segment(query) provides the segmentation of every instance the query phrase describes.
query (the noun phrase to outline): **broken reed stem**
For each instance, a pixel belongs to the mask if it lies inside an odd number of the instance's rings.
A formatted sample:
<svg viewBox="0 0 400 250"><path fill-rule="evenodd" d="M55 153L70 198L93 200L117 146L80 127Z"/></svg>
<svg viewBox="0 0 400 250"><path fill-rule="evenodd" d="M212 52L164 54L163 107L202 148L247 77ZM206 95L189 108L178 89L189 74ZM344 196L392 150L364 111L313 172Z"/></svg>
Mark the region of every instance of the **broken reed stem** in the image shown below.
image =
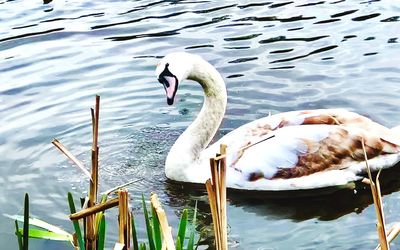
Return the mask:
<svg viewBox="0 0 400 250"><path fill-rule="evenodd" d="M377 230L380 242L380 245L383 250L388 250L389 248L385 227L384 215L381 195L379 183L379 172L376 179L376 185L373 181L371 172L366 151L365 148L364 140L362 140L362 147L366 164L368 175L370 181L370 185L374 203L375 204L375 208L377 219Z"/></svg>
<svg viewBox="0 0 400 250"><path fill-rule="evenodd" d="M85 167L71 152L56 139L55 138L52 142L52 144L56 146L63 154L79 167L79 168L90 180L92 179L91 175L87 169Z"/></svg>
<svg viewBox="0 0 400 250"><path fill-rule="evenodd" d="M389 231L387 235L387 239L388 243L392 242L400 233L400 223L398 222L389 229ZM381 250L381 244L377 244L379 245L374 249L377 250Z"/></svg>
<svg viewBox="0 0 400 250"><path fill-rule="evenodd" d="M226 203L226 158L222 158L220 161L220 204L221 226L221 235L222 249L228 249L227 246L227 224ZM228 147L224 144L220 144L220 153L226 155L226 147Z"/></svg>
<svg viewBox="0 0 400 250"><path fill-rule="evenodd" d="M212 217L214 233L215 237L215 241L216 249L218 245L219 246L219 236L220 234L218 232L219 228L218 225L217 208L216 204L215 191L213 190L213 186L210 179L208 179L205 184L208 195Z"/></svg>
<svg viewBox="0 0 400 250"><path fill-rule="evenodd" d="M91 109L92 124L93 136L92 148L91 153L91 162L92 164L91 179L89 187L89 195L88 208L92 207L96 204L97 200L98 180L98 157L99 153L98 142L99 113L100 100L100 96L96 95L95 110ZM89 215L86 219L86 234L85 236L87 240L86 245L88 250L96 249L97 238L96 231L97 226L94 213L93 215Z"/></svg>
<svg viewBox="0 0 400 250"><path fill-rule="evenodd" d="M217 230L215 231L216 239L215 237L217 249L221 249L221 235L220 218L221 220L220 213L220 195L219 182L218 167L218 163L215 159L210 159L211 174L212 180L212 190L213 194L212 197L214 200L215 208L213 216L215 216L216 228Z"/></svg>
<svg viewBox="0 0 400 250"><path fill-rule="evenodd" d="M219 154L216 158L210 158L210 165L212 182L210 179L206 181L206 186L207 192L209 197L210 207L212 214L213 223L215 235L215 241L216 249L223 250L227 249L227 229L226 206L226 157L220 157L226 155L226 145L221 145L220 150L221 156ZM219 158L219 160L215 159Z"/></svg>
<svg viewBox="0 0 400 250"><path fill-rule="evenodd" d="M175 249L175 246L172 234L172 230L168 223L167 217L164 210L161 205L156 194L152 193L150 197L151 203L151 204L156 212L158 220L159 220L162 234L163 238L163 242L162 244L166 249L171 250Z"/></svg>
<svg viewBox="0 0 400 250"><path fill-rule="evenodd" d="M119 243L124 244L124 250L129 250L130 248L130 222L129 209L129 205L128 198L129 200L128 191L125 189L121 189L118 191L119 203Z"/></svg>
<svg viewBox="0 0 400 250"><path fill-rule="evenodd" d="M76 234L77 233L73 233L73 242L74 250L79 250L78 240Z"/></svg>
<svg viewBox="0 0 400 250"><path fill-rule="evenodd" d="M136 179L138 180L134 180L120 185L112 188L101 193L101 195L107 195L107 196L113 192L117 191L117 190L125 187L134 183L143 180L141 179Z"/></svg>
<svg viewBox="0 0 400 250"><path fill-rule="evenodd" d="M391 242L399 235L400 231L400 224L399 222L395 224L389 229L389 231L387 237L389 243ZM376 250L381 250L381 248L380 243L376 248Z"/></svg>
<svg viewBox="0 0 400 250"><path fill-rule="evenodd" d="M230 151L229 153L235 153L245 150L262 142L270 139L275 137L275 135L271 135L267 137L256 142L242 147L235 152ZM221 153L221 154L213 158L217 161L221 160L222 158L226 158L226 151L225 153ZM220 144L223 145L225 144Z"/></svg>
<svg viewBox="0 0 400 250"><path fill-rule="evenodd" d="M94 215L90 215L86 217L86 230L85 237L86 249L91 250L95 250L96 248L96 238L94 226L95 217Z"/></svg>
<svg viewBox="0 0 400 250"><path fill-rule="evenodd" d="M110 200L109 200L104 203L98 204L80 211L76 213L70 215L70 219L73 220L78 220L87 217L87 216L96 214L96 213L104 211L113 207L118 206L119 202L119 200L118 198L114 198Z"/></svg>

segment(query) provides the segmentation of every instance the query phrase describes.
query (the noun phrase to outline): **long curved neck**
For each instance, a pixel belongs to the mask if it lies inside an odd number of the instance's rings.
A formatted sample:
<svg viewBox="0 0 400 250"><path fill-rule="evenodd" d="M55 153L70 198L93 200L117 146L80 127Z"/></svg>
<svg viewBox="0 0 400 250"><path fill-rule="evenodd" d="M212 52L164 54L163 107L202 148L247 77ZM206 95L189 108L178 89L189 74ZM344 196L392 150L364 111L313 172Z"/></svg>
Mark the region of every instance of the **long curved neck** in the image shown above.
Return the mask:
<svg viewBox="0 0 400 250"><path fill-rule="evenodd" d="M222 121L225 112L227 100L227 96L225 84L221 76L212 65L200 58L195 58L192 69L187 78L198 82L203 88L205 96L204 102L201 110L194 122L185 130L177 140L171 149L166 162L166 171L167 177L180 180L185 181L184 173L184 169L194 164L199 158L201 153L208 145L217 131Z"/></svg>

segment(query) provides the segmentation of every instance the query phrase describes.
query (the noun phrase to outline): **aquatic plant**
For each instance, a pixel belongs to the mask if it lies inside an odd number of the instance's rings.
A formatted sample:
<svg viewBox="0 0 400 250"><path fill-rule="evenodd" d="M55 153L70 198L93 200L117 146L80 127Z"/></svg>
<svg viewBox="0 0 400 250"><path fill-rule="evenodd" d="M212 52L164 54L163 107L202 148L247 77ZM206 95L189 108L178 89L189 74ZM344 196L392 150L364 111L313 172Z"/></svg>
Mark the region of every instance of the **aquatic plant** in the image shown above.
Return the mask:
<svg viewBox="0 0 400 250"><path fill-rule="evenodd" d="M372 176L365 147L364 141L362 139L362 147L364 155L368 176L369 177L362 180L365 183L370 185L372 197L373 197L373 201L375 206L375 210L377 218L377 231L379 238L379 245L375 248L380 250L381 249L386 250L390 249L389 244L392 241L400 234L400 223L395 223L387 232L386 227L383 207L381 190L380 185L379 178L381 171L381 169L378 173L376 177L374 183Z"/></svg>
<svg viewBox="0 0 400 250"><path fill-rule="evenodd" d="M113 188L102 193L100 201L97 203L98 189L98 172L99 168L98 159L99 152L98 137L100 97L96 95L96 102L95 109L91 109L92 120L93 138L91 153L91 172L89 172L81 162L65 147L55 138L52 143L75 164L90 179L89 192L89 196L81 199L81 210L77 211L72 193L68 193L67 198L70 210L70 220L72 221L75 233L71 234L57 227L40 220L29 217L29 195L25 194L24 211L24 216L13 215L9 217L15 220L15 233L17 237L19 249L27 250L29 246L29 238L33 238L53 240L69 241L75 249L88 250L96 249L100 250L105 249L105 245L107 221L105 215L105 210L118 206L119 214L118 219L119 225L118 229L119 233L119 240L115 244L114 249L131 249L131 238L133 249L148 249L152 250L171 249L175 249L179 250L186 249L191 250L195 248L195 233L197 209L197 203L195 208L193 217L190 224L188 217L188 209L183 209L177 232L176 241L174 242L171 228L168 223L166 215L158 199L156 194L151 194L150 198L151 202L151 208L149 213L144 198L142 194L142 206L147 230L148 246L144 242L139 243L134 217L129 208L129 196L128 192L124 187L131 184L137 180ZM23 222L23 228L20 228L18 222ZM115 193L117 197L109 197Z"/></svg>
<svg viewBox="0 0 400 250"><path fill-rule="evenodd" d="M209 199L210 207L212 214L213 225L215 238L215 243L216 249L221 250L228 249L227 236L227 225L226 202L226 145L222 144L220 146L220 153L214 158L210 158L211 178L206 181L206 187Z"/></svg>
<svg viewBox="0 0 400 250"><path fill-rule="evenodd" d="M165 213L158 199L156 194L151 194L151 214L147 209L146 202L142 194L142 201L143 211L147 228L147 232L148 244L138 242L138 237L135 224L135 220L131 211L122 211L129 207L123 204L124 202L118 202L125 196L125 203L128 201L128 192L125 190L118 189L119 197L107 201L104 194L102 197L102 203L92 207L91 209L86 209L76 212L72 194L68 192L68 200L70 207L71 215L70 217L73 223L75 232L74 234L69 233L58 227L41 220L29 217L29 195L25 193L24 212L24 216L14 215L5 215L8 217L15 220L16 234L20 250L28 250L29 238L60 241L69 241L71 245L77 249L87 249L87 243L81 228L80 222L90 215L97 214L98 225L95 236L97 240L96 249L100 250L105 249L106 227L106 223L104 211L109 208L119 205L119 242L116 243L114 248L130 249L130 237L132 237L132 249L139 249L162 250L165 243L166 249L189 250L194 250L200 239L200 237L195 245L197 203L194 209L193 218L189 222L188 213L188 209L183 209L179 224L175 244L172 237L172 232L167 220ZM125 219L120 216L124 214L129 215ZM23 222L23 228L20 228L19 222Z"/></svg>

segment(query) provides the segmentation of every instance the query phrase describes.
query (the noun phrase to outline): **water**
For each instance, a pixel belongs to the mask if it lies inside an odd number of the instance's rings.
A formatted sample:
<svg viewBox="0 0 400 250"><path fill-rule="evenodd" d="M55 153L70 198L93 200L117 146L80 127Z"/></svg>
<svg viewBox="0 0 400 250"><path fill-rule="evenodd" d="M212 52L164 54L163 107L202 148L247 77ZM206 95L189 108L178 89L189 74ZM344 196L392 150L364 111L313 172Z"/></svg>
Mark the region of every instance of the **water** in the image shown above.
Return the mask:
<svg viewBox="0 0 400 250"><path fill-rule="evenodd" d="M389 127L400 124L400 72L399 63L400 5L395 1L347 1L341 0L313 1L53 1L0 0L0 72L1 76L0 95L0 214L22 213L23 194L29 191L31 199L31 214L71 231L66 196L69 190L78 198L88 187L87 179L51 145L51 140L56 137L88 165L91 134L89 108L93 106L95 94L101 94L100 146L101 150L100 191L134 179L139 180L130 187L132 207L140 222L140 193L157 192L173 225L177 223L179 211L185 207L194 207L194 200L199 200L200 216L199 230L210 227L210 219L205 190L193 190L190 186L170 184L163 175L163 162L173 142L195 117L201 107L202 95L200 87L190 82L181 85L175 106L167 107L164 92L156 80L154 70L159 58L172 51L186 51L199 54L216 66L226 81L229 95L227 112L217 138L242 124L271 113L300 109L342 107L362 113ZM294 194L284 199L267 198L263 193L257 197L233 193L228 194L229 241L232 248L241 249L371 249L376 246L375 216L368 190L357 190L298 200ZM399 174L396 169L386 174L384 205L388 224L400 220ZM0 240L3 249L17 249L13 222L0 215ZM68 249L68 245L45 241L31 241L34 249ZM109 245L117 239L116 223L109 223ZM391 247L400 249L400 243L397 239ZM138 226L143 233L143 223Z"/></svg>

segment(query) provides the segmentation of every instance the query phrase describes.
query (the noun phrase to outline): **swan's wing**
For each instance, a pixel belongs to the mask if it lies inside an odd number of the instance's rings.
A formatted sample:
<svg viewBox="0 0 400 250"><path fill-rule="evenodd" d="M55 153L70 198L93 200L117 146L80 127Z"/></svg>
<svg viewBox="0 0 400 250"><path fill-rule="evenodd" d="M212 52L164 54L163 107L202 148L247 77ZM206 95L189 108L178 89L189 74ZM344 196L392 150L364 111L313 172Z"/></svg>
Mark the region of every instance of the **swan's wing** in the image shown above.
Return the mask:
<svg viewBox="0 0 400 250"><path fill-rule="evenodd" d="M373 169L388 167L400 160L400 147L377 136L359 128L327 125L310 125L308 126L290 126L281 128L273 132L274 137L268 139L242 150L238 139L234 144L228 145L227 165L229 169L228 184L232 187L247 189L275 189L277 183L285 183L278 185L278 189L314 188L342 184L359 178L358 174L365 170L364 157L362 146L362 141L364 141L368 159L374 159ZM339 178L334 180L320 178ZM321 176L319 174L330 172ZM241 142L246 145L249 143Z"/></svg>
<svg viewBox="0 0 400 250"><path fill-rule="evenodd" d="M259 119L241 126L226 135L202 153L202 158L207 160L218 152L220 144L226 144L228 148L227 162L229 167L228 174L228 186L235 188L265 190L305 189L346 184L349 181L353 181L360 178L358 174L366 170L361 143L364 139L372 170L388 167L400 160L400 138L398 133L372 121L368 118L342 109L321 109L317 110L294 111L278 114ZM267 140L271 135L275 136Z"/></svg>
<svg viewBox="0 0 400 250"><path fill-rule="evenodd" d="M391 130L375 122L368 118L353 112L348 111L344 109L318 109L314 110L303 110L281 113L265 117L243 125L224 136L218 143L231 144L238 140L250 141L249 139L261 140L257 137L261 138L266 136L270 133L284 127L292 126L325 124L326 125L334 125L358 128L363 129L393 144L400 145L400 137ZM251 141L253 144L255 141Z"/></svg>

